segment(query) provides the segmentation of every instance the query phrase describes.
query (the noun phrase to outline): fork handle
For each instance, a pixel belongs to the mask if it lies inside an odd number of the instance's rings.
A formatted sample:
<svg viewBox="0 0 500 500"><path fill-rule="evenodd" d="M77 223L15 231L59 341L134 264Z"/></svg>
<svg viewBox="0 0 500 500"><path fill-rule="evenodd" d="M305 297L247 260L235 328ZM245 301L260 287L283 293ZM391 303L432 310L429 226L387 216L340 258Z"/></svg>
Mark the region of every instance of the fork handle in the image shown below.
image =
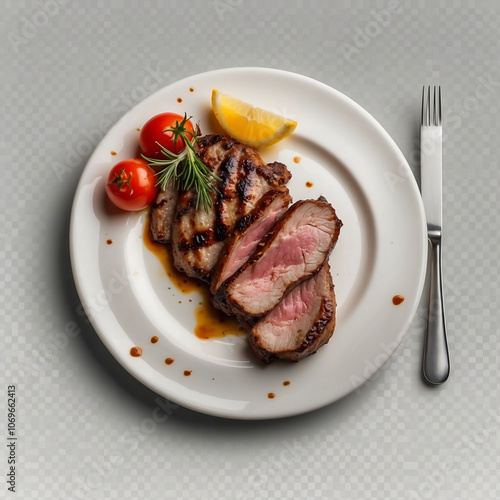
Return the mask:
<svg viewBox="0 0 500 500"><path fill-rule="evenodd" d="M447 380L450 372L450 365L447 338L442 289L441 254L441 243L440 238L430 238L431 248L431 259L430 280L429 303L427 329L423 359L423 375L428 382L436 385L441 384Z"/></svg>

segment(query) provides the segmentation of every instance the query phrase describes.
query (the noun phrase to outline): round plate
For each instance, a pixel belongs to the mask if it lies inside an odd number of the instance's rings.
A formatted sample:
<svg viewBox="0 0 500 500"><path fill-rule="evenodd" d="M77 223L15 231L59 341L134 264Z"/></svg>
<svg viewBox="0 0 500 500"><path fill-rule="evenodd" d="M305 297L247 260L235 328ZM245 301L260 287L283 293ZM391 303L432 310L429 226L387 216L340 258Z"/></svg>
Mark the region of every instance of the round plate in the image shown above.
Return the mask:
<svg viewBox="0 0 500 500"><path fill-rule="evenodd" d="M163 88L133 108L105 136L92 155L79 182L72 209L70 239L73 274L83 306L101 340L124 368L153 391L183 406L212 415L244 419L276 418L302 413L327 405L356 389L382 365L400 343L416 311L423 286L427 251L426 225L419 191L405 158L383 128L364 109L339 92L315 80L289 72L260 68L222 69L193 76ZM330 342L315 354L297 363L275 362L265 367L253 357L245 338L233 334L221 339L201 340L193 334L195 326L194 310L199 300L198 294L184 295L172 285L159 259L145 247L143 236L146 213L123 213L110 207L105 194L105 181L111 166L119 160L137 156L139 128L153 115L167 111L186 112L198 121L204 134L216 131L209 101L212 87L299 121L295 134L261 153L265 161L285 162L293 176L289 186L294 200L325 196L335 208L344 225L330 259L338 304L336 330ZM129 355L133 345L144 349L141 358ZM396 294L405 298L398 306L392 302ZM150 340L155 335L160 339L153 345ZM166 357L175 361L167 366Z"/></svg>

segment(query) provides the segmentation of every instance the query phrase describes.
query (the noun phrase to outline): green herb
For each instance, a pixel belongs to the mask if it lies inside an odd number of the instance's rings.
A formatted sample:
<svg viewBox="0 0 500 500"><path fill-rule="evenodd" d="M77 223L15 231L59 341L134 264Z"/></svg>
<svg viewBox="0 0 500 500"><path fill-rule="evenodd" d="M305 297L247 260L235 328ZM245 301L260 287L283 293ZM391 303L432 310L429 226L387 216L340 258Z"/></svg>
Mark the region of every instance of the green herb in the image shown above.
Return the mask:
<svg viewBox="0 0 500 500"><path fill-rule="evenodd" d="M143 156L151 167L165 167L156 173L157 179L156 185L165 190L167 186L171 181L177 190L187 190L193 189L196 194L196 209L198 209L200 202L207 213L212 204L210 194L215 188L215 182L223 181L213 173L201 160L197 155L194 148L198 134L193 134L185 128L186 122L192 118L185 114L183 120L179 123L177 121L175 126L167 130L173 133L173 141L175 145L180 138L186 146L177 154L170 151L157 142L165 158L159 160L150 158Z"/></svg>

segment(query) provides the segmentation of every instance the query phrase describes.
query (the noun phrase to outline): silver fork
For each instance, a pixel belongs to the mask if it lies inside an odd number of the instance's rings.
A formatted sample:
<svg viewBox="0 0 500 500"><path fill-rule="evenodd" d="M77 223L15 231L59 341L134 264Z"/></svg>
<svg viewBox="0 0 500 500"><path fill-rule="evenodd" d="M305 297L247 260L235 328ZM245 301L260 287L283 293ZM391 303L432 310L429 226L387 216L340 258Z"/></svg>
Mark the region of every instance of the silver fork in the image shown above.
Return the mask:
<svg viewBox="0 0 500 500"><path fill-rule="evenodd" d="M441 88L434 86L431 100L431 87L423 88L422 95L421 136L421 190L426 214L428 235L431 248L431 260L429 302L427 328L423 359L423 374L426 380L433 384L441 384L448 379L450 368L442 288L441 251L442 219L442 127Z"/></svg>

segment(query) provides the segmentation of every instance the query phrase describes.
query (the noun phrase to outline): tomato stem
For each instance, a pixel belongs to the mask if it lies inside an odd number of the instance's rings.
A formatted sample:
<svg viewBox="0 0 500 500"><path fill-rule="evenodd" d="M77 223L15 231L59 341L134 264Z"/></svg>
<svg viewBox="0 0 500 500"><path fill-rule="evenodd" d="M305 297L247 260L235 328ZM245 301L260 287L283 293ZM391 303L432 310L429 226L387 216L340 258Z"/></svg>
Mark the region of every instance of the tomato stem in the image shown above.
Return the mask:
<svg viewBox="0 0 500 500"><path fill-rule="evenodd" d="M123 191L123 187L127 184L130 190L130 195L133 194L133 189L131 185L131 180L134 172L130 172L129 177L125 172L125 168L122 168L118 175L115 171L114 175L114 179L107 184L111 185L117 185L120 191Z"/></svg>

